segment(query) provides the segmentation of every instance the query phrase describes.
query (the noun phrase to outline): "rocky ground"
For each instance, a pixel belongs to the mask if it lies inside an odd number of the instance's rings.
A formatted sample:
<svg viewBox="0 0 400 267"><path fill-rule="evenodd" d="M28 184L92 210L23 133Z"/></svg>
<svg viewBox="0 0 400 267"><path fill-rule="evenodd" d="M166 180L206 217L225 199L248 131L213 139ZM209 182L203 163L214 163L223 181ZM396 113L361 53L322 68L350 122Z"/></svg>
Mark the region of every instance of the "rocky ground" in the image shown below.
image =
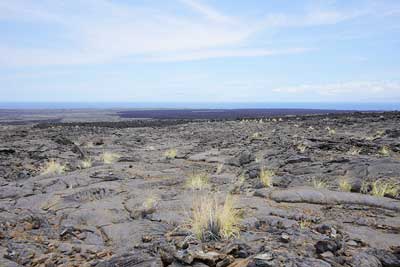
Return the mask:
<svg viewBox="0 0 400 267"><path fill-rule="evenodd" d="M400 182L400 113L362 113L313 116L295 116L260 120L208 121L166 123L122 124L117 123L0 125L0 266L241 266L353 266L400 266L400 198L397 190ZM193 205L205 195L223 202L227 194L232 194L234 206L242 218L237 222L241 235L217 240L199 240L192 234L191 215ZM187 187L188 178L200 173L209 176L208 186L200 190ZM270 171L273 186L267 186L259 179L261 171ZM45 165L53 161L60 163L59 170L45 173ZM391 189L377 194L375 181ZM343 181L351 185L351 192L344 192Z"/></svg>

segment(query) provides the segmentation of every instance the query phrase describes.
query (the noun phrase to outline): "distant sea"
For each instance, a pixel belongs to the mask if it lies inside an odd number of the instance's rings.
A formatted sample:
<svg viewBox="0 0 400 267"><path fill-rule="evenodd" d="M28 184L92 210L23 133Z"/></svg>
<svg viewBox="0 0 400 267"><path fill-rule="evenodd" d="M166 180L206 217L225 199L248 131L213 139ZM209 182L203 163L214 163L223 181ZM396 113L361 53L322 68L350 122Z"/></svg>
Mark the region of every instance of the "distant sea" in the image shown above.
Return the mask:
<svg viewBox="0 0 400 267"><path fill-rule="evenodd" d="M85 102L0 102L0 109L253 109L309 109L345 110L366 111L387 111L400 110L400 103L348 103L336 103L332 102L320 103L293 102L279 103L275 102L267 103L240 103L236 102L228 103L218 103L204 102L200 103L192 102L181 103L164 102L141 102L135 103L113 102L83 103Z"/></svg>

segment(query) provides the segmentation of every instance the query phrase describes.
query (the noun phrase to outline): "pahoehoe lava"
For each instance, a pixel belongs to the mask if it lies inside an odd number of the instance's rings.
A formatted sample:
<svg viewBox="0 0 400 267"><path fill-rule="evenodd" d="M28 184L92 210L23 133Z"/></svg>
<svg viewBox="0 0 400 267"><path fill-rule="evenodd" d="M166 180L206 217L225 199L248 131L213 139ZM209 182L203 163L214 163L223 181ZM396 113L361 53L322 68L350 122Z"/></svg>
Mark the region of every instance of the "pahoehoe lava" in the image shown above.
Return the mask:
<svg viewBox="0 0 400 267"><path fill-rule="evenodd" d="M64 121L59 119L12 123L3 121L0 130L0 266L238 266L312 266L316 267L343 266L400 266L400 112L338 112L334 113L299 111L289 116L282 110L266 115L259 110L240 110L236 112L133 111L116 113L123 119L116 121ZM204 195L222 205L230 197L237 220L220 236L210 234L196 235L193 212ZM228 223L225 213L217 223Z"/></svg>

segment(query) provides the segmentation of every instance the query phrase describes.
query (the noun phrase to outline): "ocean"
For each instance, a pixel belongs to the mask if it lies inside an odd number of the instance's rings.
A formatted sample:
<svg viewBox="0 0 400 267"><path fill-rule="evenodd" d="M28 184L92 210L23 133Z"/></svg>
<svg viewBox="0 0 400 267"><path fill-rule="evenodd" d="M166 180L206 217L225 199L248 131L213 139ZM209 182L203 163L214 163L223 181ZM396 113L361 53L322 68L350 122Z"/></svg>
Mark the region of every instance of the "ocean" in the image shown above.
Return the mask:
<svg viewBox="0 0 400 267"><path fill-rule="evenodd" d="M93 102L89 103L81 102L0 102L0 109L254 109L316 109L339 110L370 111L389 111L400 110L400 103L386 103L382 102L378 103L366 103L348 102L344 103L324 102L313 103L299 102L292 102L280 103L276 102L264 103L251 103L227 102L223 103L209 102L181 102L177 103L167 102L139 102L135 103L113 102Z"/></svg>

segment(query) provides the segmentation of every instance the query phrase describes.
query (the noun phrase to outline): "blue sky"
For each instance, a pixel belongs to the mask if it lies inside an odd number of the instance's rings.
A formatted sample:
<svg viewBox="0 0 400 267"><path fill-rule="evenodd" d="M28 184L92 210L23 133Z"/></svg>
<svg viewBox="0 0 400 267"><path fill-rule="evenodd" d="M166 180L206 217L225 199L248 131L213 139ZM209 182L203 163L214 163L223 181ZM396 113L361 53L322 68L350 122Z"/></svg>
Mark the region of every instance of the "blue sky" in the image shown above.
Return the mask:
<svg viewBox="0 0 400 267"><path fill-rule="evenodd" d="M0 101L115 102L308 102L400 102L400 1L370 0L359 1L353 0L334 1L252 0L241 1L219 0L73 0L64 1L43 0L1 0L0 5Z"/></svg>

